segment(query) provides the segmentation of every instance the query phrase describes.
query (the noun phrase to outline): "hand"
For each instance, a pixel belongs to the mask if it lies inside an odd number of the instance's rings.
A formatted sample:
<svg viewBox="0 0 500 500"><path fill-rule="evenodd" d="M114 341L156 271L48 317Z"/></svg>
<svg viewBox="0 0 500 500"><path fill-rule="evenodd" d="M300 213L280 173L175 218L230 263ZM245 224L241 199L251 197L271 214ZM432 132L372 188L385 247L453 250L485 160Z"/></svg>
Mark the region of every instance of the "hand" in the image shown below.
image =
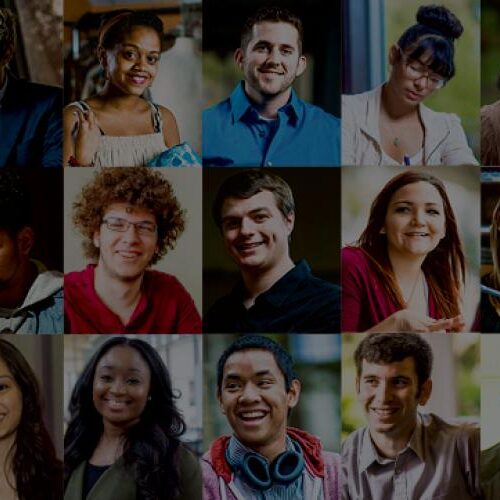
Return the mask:
<svg viewBox="0 0 500 500"><path fill-rule="evenodd" d="M77 118L75 145L75 157L81 165L92 165L94 157L100 141L101 136L101 132L96 120L95 114L90 110L83 112L79 110L74 112Z"/></svg>
<svg viewBox="0 0 500 500"><path fill-rule="evenodd" d="M461 331L465 324L462 316L460 315L453 318L434 319L424 315L420 314L408 309L402 309L393 314L383 321L369 330L375 332L384 332L389 333L394 332L439 332L444 333L447 331Z"/></svg>

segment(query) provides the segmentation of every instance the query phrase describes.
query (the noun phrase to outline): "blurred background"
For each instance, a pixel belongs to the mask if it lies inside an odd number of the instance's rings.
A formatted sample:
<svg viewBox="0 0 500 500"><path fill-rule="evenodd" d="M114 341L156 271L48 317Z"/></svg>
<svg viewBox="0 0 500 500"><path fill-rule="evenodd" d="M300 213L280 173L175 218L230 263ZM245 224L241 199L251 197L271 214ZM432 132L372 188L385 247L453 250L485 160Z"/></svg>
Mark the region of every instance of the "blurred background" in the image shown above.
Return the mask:
<svg viewBox="0 0 500 500"><path fill-rule="evenodd" d="M360 93L372 89L381 84L387 79L390 69L388 62L389 49L407 28L416 23L416 12L421 5L428 5L436 2L421 0L342 0L343 38L342 58L343 62L342 91L346 94ZM459 116L466 133L469 144L478 158L479 156L480 60L480 0L442 0L437 4L447 6L459 19L464 27L464 33L455 43L455 59L456 75L443 89L426 99L425 105L436 111L452 112ZM491 20L491 24L498 38L498 18Z"/></svg>
<svg viewBox="0 0 500 500"><path fill-rule="evenodd" d="M285 168L273 169L273 172L283 178L290 186L294 197L296 210L294 230L291 237L290 254L295 263L306 258L314 275L331 282L340 283L339 243L338 236L340 232L340 169L320 168ZM234 168L210 168L203 171L203 272L204 312L219 298L230 292L239 278L239 271L225 249L222 236L212 217L212 205L217 191L223 180L237 172Z"/></svg>
<svg viewBox="0 0 500 500"><path fill-rule="evenodd" d="M500 427L498 423L500 420L500 366L498 362L498 353L500 350L500 335L481 335L481 449L484 450L500 442Z"/></svg>
<svg viewBox="0 0 500 500"><path fill-rule="evenodd" d="M500 0L481 0L481 105L490 104L500 99L500 91L498 86L500 74L500 32L498 28L500 25Z"/></svg>
<svg viewBox="0 0 500 500"><path fill-rule="evenodd" d="M10 68L18 77L40 83L62 86L63 79L62 56L62 30L63 0L0 0L0 7L5 7L11 9L18 19L18 35L16 52L10 64Z"/></svg>
<svg viewBox="0 0 500 500"><path fill-rule="evenodd" d="M302 20L304 28L304 37L303 52L307 59L307 70L295 82L294 87L300 98L317 105L336 116L340 116L341 30L340 0L237 0L203 0L203 15L205 23L203 33L203 59L204 107L209 107L228 97L242 78L242 74L236 66L233 57L235 51L240 45L240 32L245 20L256 12L260 6L281 6L290 10Z"/></svg>
<svg viewBox="0 0 500 500"><path fill-rule="evenodd" d="M339 452L340 446L340 352L341 344L340 335L287 334L283 335L266 335L283 346L293 358L295 370L302 386L299 404L293 409L287 425L302 429L319 437L325 450ZM204 347L203 376L204 398L203 402L204 414L203 422L204 428L204 451L208 450L212 442L221 435L231 435L232 431L225 417L221 412L216 398L217 362L223 351L239 336L234 334L214 335L203 335Z"/></svg>
<svg viewBox="0 0 500 500"><path fill-rule="evenodd" d="M201 60L201 35L202 19L201 0L64 0L64 72L65 104L92 96L100 91L104 84L104 74L97 60L96 51L99 30L103 15L112 11L121 9L144 10L155 14L162 20L164 27L160 64L154 83L144 97L171 110L176 118L182 141L187 141L196 151L201 151L201 127L202 89Z"/></svg>
<svg viewBox="0 0 500 500"><path fill-rule="evenodd" d="M434 364L431 376L433 385L431 397L425 406L419 406L419 411L423 413L434 413L445 420L457 422L480 422L480 379L481 375L480 354L480 334L467 334L451 335L442 333L421 334L430 344L433 352ZM358 428L366 425L366 419L362 405L358 403L356 395L356 370L353 357L355 349L365 336L360 334L342 334L342 440Z"/></svg>
<svg viewBox="0 0 500 500"><path fill-rule="evenodd" d="M150 344L158 353L166 365L170 375L174 392L180 398L176 400L176 405L182 414L187 427L186 433L180 438L189 444L192 450L200 454L202 450L203 427L202 420L202 384L201 375L202 351L201 336L191 335L141 335L126 335L130 338L137 338ZM72 390L77 380L90 358L110 336L104 335L69 335L64 337L64 423L66 429L69 419L68 406Z"/></svg>
<svg viewBox="0 0 500 500"><path fill-rule="evenodd" d="M470 327L476 314L479 300L479 247L478 230L480 218L480 206L479 167L466 166L462 167L452 167L442 166L438 168L428 167L418 167L418 171L427 172L439 178L444 182L455 216L464 248L468 271L463 298L463 309L466 322L466 329ZM402 172L401 167L379 167L375 169L371 167L344 168L342 174L342 247L351 244L358 239L367 224L371 205L376 196L391 178Z"/></svg>
<svg viewBox="0 0 500 500"><path fill-rule="evenodd" d="M185 230L179 237L173 250L169 250L167 254L155 265L154 269L174 275L186 288L195 302L197 309L201 314L202 302L202 225L201 205L202 171L197 168L186 169L182 168L176 168L158 170L171 184L175 195L181 207L185 212ZM72 205L83 186L91 180L97 172L91 168L65 169L64 182L64 232L66 236L64 240L64 272L81 271L88 263L83 254L81 243L81 236L72 223Z"/></svg>

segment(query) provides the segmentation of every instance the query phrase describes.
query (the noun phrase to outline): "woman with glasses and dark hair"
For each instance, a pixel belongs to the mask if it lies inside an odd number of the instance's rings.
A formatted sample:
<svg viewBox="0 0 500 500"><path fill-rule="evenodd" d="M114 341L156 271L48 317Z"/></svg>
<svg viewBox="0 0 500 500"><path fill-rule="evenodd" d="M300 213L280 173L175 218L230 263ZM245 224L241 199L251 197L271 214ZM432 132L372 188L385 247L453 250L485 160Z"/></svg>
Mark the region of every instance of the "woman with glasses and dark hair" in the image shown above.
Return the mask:
<svg viewBox="0 0 500 500"><path fill-rule="evenodd" d="M130 500L201 500L201 472L197 459L180 440L187 426L175 404L175 397L168 370L155 349L144 341L125 337L113 337L103 343L87 364L77 381L72 393L69 408L71 419L65 435L65 461L64 466L65 500L107 500L111 499Z"/></svg>
<svg viewBox="0 0 500 500"><path fill-rule="evenodd" d="M46 428L42 414L40 393L35 375L20 351L12 344L0 338L0 457L2 458L0 480L0 499L5 500L58 500L62 499L63 475L63 467L61 461L57 459L54 446Z"/></svg>
<svg viewBox="0 0 500 500"><path fill-rule="evenodd" d="M362 94L343 96L342 107L342 165L476 165L477 161L467 143L467 140L457 115L433 111L422 104L425 99L444 86L455 75L454 56L454 40L460 37L463 31L461 23L453 13L443 6L430 5L420 7L417 14L417 23L406 30L389 52L389 62L392 67L389 78L382 86Z"/></svg>
<svg viewBox="0 0 500 500"><path fill-rule="evenodd" d="M462 298L466 269L465 256L454 213L443 182L434 176L417 169L410 169L390 179L376 197L371 206L368 223L362 234L354 244L344 247L341 252L342 266L342 332L432 332L443 331L458 332L464 330L465 324L462 314Z"/></svg>

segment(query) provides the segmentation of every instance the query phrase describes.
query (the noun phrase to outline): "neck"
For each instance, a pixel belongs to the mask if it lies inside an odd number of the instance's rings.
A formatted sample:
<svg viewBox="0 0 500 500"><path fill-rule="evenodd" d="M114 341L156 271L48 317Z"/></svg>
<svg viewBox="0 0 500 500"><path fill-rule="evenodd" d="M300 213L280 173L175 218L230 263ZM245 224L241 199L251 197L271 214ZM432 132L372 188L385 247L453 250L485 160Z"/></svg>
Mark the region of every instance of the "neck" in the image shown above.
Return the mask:
<svg viewBox="0 0 500 500"><path fill-rule="evenodd" d="M100 298L109 308L123 319L121 312L124 310L134 309L140 299L141 293L141 289L144 273L134 278L127 280L122 279L107 272L103 263L99 262L95 269L94 286L96 293Z"/></svg>
<svg viewBox="0 0 500 500"><path fill-rule="evenodd" d="M379 454L386 458L396 458L399 454L408 444L412 436L416 426L416 418L406 430L399 431L397 437L386 433L379 433L371 429L370 430L370 436Z"/></svg>
<svg viewBox="0 0 500 500"><path fill-rule="evenodd" d="M421 271L423 262L424 262L426 256L416 256L410 259L407 255L403 256L389 249L388 254L392 269L398 283L414 283L418 277Z"/></svg>
<svg viewBox="0 0 500 500"><path fill-rule="evenodd" d="M129 94L124 93L122 90L115 86L108 80L102 90L98 95L98 97L103 98L106 102L106 106L120 109L127 108L131 108L135 107L138 103L142 103L145 101L141 96Z"/></svg>
<svg viewBox="0 0 500 500"><path fill-rule="evenodd" d="M246 290L246 297L244 303L247 308L251 307L254 303L257 296L268 290L270 288L289 271L295 267L295 265L289 256L287 255L279 264L268 269L243 269L241 270L243 282Z"/></svg>
<svg viewBox="0 0 500 500"><path fill-rule="evenodd" d="M381 101L381 113L385 114L389 119L396 120L409 117L411 115L418 113L418 105L412 105L400 99L392 87L391 81L390 80L384 84L382 88Z"/></svg>
<svg viewBox="0 0 500 500"><path fill-rule="evenodd" d="M36 266L30 261L27 259L20 263L13 276L6 283L0 283L0 306L3 307L13 309L22 305L27 294L37 275Z"/></svg>
<svg viewBox="0 0 500 500"><path fill-rule="evenodd" d="M286 433L283 433L283 435L280 435L276 440L271 443L266 444L261 446L256 445L249 446L242 442L246 446L267 459L270 463L280 454L286 451Z"/></svg>
<svg viewBox="0 0 500 500"><path fill-rule="evenodd" d="M278 114L278 110L285 105L286 105L290 98L291 92L291 87L290 87L276 95L264 95L249 86L249 85L245 80L245 93L252 102L260 115L266 118L276 118Z"/></svg>

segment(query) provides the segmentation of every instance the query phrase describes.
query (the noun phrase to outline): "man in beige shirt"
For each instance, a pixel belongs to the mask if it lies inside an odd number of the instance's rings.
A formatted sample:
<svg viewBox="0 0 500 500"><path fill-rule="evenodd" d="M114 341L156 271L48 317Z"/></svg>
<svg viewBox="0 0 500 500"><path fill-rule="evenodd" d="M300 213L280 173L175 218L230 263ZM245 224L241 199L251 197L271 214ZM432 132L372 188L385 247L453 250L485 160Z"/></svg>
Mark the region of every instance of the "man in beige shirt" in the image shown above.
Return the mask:
<svg viewBox="0 0 500 500"><path fill-rule="evenodd" d="M425 405L431 394L432 388L431 374L433 357L430 345L419 334L405 333L376 333L367 336L361 341L354 354L357 373L356 382L357 396L365 411L368 425L352 433L342 445L342 499L402 500L443 499L463 500L481 498L479 482L479 429L474 425L453 425L432 414L417 413L418 405Z"/></svg>

